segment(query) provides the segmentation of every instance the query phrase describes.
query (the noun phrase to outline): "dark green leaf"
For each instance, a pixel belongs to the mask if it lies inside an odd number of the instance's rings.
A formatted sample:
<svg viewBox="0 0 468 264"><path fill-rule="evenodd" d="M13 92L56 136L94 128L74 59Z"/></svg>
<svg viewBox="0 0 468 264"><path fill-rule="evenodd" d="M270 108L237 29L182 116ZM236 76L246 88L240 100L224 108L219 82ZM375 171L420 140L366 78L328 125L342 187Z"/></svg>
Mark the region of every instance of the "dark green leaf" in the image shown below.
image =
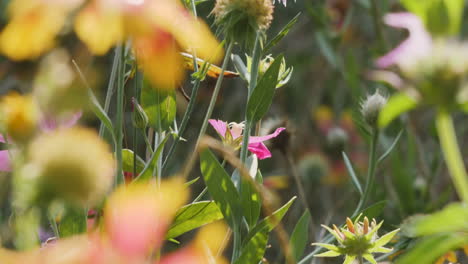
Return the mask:
<svg viewBox="0 0 468 264"><path fill-rule="evenodd" d="M147 163L143 170L141 171L140 175L133 180L135 181L148 180L152 178L154 174L154 172L157 168L157 163L158 159L162 152L167 141L171 135L170 133L165 136L165 137L159 145L157 149L153 153L150 159Z"/></svg>
<svg viewBox="0 0 468 264"><path fill-rule="evenodd" d="M111 119L108 116L104 110L95 96L91 89L88 89L88 93L90 98L91 106L91 108L94 113L102 123L111 135L114 145L116 144L116 136L114 130Z"/></svg>
<svg viewBox="0 0 468 264"><path fill-rule="evenodd" d="M274 61L262 77L258 83L248 101L247 106L247 119L254 123L258 121L266 114L269 109L272 102L278 80L279 70L282 62L283 56L281 55L274 59Z"/></svg>
<svg viewBox="0 0 468 264"><path fill-rule="evenodd" d="M288 34L292 27L296 24L301 13L299 13L287 23L274 38L267 43L263 49L263 54L267 54L271 48L272 48Z"/></svg>
<svg viewBox="0 0 468 264"><path fill-rule="evenodd" d="M151 86L151 84L145 79L141 93L141 105L146 113L149 119L149 126L157 130L161 129L163 131L167 131L171 125L172 125L176 115L176 107L175 90L169 90L157 89Z"/></svg>
<svg viewBox="0 0 468 264"><path fill-rule="evenodd" d="M295 260L299 260L302 256L306 247L308 242L308 238L309 230L308 230L311 217L310 213L307 209L298 221L293 231L290 239L290 243L292 248L293 255L295 259Z"/></svg>
<svg viewBox="0 0 468 264"><path fill-rule="evenodd" d="M85 209L79 208L74 208L70 207L66 209L66 210L58 226L59 233L61 238L66 237L72 236L78 234L85 233L87 228L87 214Z"/></svg>
<svg viewBox="0 0 468 264"><path fill-rule="evenodd" d="M240 257L234 261L234 264L258 264L263 257L266 247L268 240L268 235L269 231L267 226L265 226L261 229L248 241L246 245L242 248Z"/></svg>
<svg viewBox="0 0 468 264"><path fill-rule="evenodd" d="M128 172L132 172L133 174L134 160L134 153L132 150L128 149L124 149L123 148L122 153L123 171ZM137 158L136 163L136 171L138 175L143 169L144 169L145 165L144 161L137 155L136 158Z"/></svg>
<svg viewBox="0 0 468 264"><path fill-rule="evenodd" d="M345 152L342 152L343 157L348 173L351 177L353 183L356 188L362 197L363 194L363 191L361 185L357 176L354 170L351 162Z"/></svg>
<svg viewBox="0 0 468 264"><path fill-rule="evenodd" d="M223 216L217 205L212 201L203 201L190 204L180 208L175 217L173 223L169 229L168 233L166 235L166 239L174 238L187 232L202 226L223 218Z"/></svg>
<svg viewBox="0 0 468 264"><path fill-rule="evenodd" d="M295 201L296 197L294 195L294 197L290 199L287 203L280 208L274 212L273 211L272 215L268 216L258 223L249 233L247 237L243 242L248 241L258 232L266 227L268 232L269 232L274 229L277 225L282 219L294 201Z"/></svg>
<svg viewBox="0 0 468 264"><path fill-rule="evenodd" d="M375 203L361 211L363 216L367 216L369 219L376 218L383 212L383 208L384 209L387 202L388 201L384 200ZM353 221L357 218L355 217L354 216Z"/></svg>
<svg viewBox="0 0 468 264"><path fill-rule="evenodd" d="M213 154L209 149L207 149L200 153L200 165L203 178L210 194L213 198L230 226L234 227L241 217L241 208L239 195L234 185L229 176Z"/></svg>
<svg viewBox="0 0 468 264"><path fill-rule="evenodd" d="M393 142L383 155L379 158L377 162L379 163L383 161L392 151L399 141L401 137L402 133L403 135L403 130L401 130L398 134L397 136Z"/></svg>

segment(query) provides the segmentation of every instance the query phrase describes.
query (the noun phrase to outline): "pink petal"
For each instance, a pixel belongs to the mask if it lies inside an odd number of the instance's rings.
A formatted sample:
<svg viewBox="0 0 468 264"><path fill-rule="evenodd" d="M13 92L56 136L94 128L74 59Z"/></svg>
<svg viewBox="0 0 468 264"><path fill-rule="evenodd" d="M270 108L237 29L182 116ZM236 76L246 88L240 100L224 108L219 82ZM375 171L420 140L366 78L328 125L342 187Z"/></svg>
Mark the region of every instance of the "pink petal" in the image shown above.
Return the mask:
<svg viewBox="0 0 468 264"><path fill-rule="evenodd" d="M382 57L379 58L376 63L378 67L385 68L396 64L402 67L407 67L412 65L420 59L430 54L432 44L432 40L430 34L426 30L424 25L420 18L413 14L409 13L393 13L385 16L385 23L390 26L397 28L403 28L409 30L409 37L405 40L397 47Z"/></svg>
<svg viewBox="0 0 468 264"><path fill-rule="evenodd" d="M262 143L260 142L256 142L258 143L249 143L248 148L249 151L256 155L261 160L272 157L271 153L266 146Z"/></svg>
<svg viewBox="0 0 468 264"><path fill-rule="evenodd" d="M5 143L6 143L4 138L2 134L0 134L0 142Z"/></svg>
<svg viewBox="0 0 468 264"><path fill-rule="evenodd" d="M3 150L1 151L0 152L0 171L4 171L6 172L11 171L11 164L9 156L8 150Z"/></svg>
<svg viewBox="0 0 468 264"><path fill-rule="evenodd" d="M275 132L269 135L263 136L251 136L249 139L249 145L253 143L256 143L263 142L270 139L277 137L281 132L285 130L284 126L279 128L277 128Z"/></svg>
<svg viewBox="0 0 468 264"><path fill-rule="evenodd" d="M76 124L79 119L80 119L82 115L82 114L81 110L71 115L67 118L63 120L57 119L56 117L50 116L45 116L41 121L40 126L42 130L47 132L50 131L54 130L60 127L68 128L71 127Z"/></svg>
<svg viewBox="0 0 468 264"><path fill-rule="evenodd" d="M209 119L209 122L222 138L224 138L226 133L227 127L227 123L221 120Z"/></svg>

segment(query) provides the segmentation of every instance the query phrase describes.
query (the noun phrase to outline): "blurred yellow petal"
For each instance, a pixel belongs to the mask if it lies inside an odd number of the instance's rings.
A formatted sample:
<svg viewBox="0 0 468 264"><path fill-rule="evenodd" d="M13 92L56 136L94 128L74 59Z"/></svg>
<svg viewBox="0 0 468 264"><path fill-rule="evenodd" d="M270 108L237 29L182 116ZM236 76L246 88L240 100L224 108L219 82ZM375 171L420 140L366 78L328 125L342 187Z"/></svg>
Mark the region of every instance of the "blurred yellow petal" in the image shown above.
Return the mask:
<svg viewBox="0 0 468 264"><path fill-rule="evenodd" d="M138 62L141 66L149 80L159 88L164 89L173 89L182 81L184 76L183 65L183 60L179 54L177 45L171 35L163 31L158 31L150 38L138 38L134 40L134 45L136 52Z"/></svg>
<svg viewBox="0 0 468 264"><path fill-rule="evenodd" d="M202 20L196 19L176 1L168 0L161 0L150 6L147 10L150 19L158 26L171 33L184 50L196 52L197 56L212 63L219 63L223 56L223 50L216 39L211 32L209 28Z"/></svg>
<svg viewBox="0 0 468 264"><path fill-rule="evenodd" d="M64 24L67 15L65 11L60 9L52 9L45 6L41 6L21 15L13 17L0 35L0 51L7 56L14 60L34 59L53 47L55 38Z"/></svg>
<svg viewBox="0 0 468 264"><path fill-rule="evenodd" d="M97 55L103 55L113 46L118 42L123 39L124 32L123 31L123 25L121 15L115 12L108 12L99 8L96 6L91 4L81 11L77 16L75 22L75 32L82 41L86 43L91 52Z"/></svg>
<svg viewBox="0 0 468 264"><path fill-rule="evenodd" d="M2 126L6 129L6 133L17 142L23 142L29 140L36 132L39 118L38 107L31 96L23 96L13 93L2 98L0 102L0 113Z"/></svg>

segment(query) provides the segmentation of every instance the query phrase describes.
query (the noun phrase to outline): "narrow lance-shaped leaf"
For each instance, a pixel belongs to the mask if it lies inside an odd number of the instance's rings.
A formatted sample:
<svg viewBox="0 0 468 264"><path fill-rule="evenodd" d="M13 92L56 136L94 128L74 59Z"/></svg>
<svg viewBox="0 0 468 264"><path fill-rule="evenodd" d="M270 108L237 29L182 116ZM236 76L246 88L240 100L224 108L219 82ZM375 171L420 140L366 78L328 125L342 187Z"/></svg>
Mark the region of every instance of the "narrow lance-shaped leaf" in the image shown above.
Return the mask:
<svg viewBox="0 0 468 264"><path fill-rule="evenodd" d="M265 226L255 234L242 249L241 252L240 257L234 261L234 264L258 264L262 259L265 252L268 240L268 236L269 232L267 226Z"/></svg>
<svg viewBox="0 0 468 264"><path fill-rule="evenodd" d="M203 201L190 204L180 208L176 215L170 228L166 235L166 239L174 238L187 232L200 227L206 224L219 220L223 218L223 216L217 205L212 201Z"/></svg>
<svg viewBox="0 0 468 264"><path fill-rule="evenodd" d="M141 93L141 105L143 108L149 119L149 126L157 130L167 131L171 125L172 125L176 115L176 107L175 90L166 91L168 90L155 89L147 80L144 80L143 87Z"/></svg>
<svg viewBox="0 0 468 264"><path fill-rule="evenodd" d="M299 260L302 256L306 247L308 242L308 238L309 230L308 230L311 217L310 213L307 209L298 221L293 231L290 239L290 243L292 247L293 256L295 260Z"/></svg>
<svg viewBox="0 0 468 264"><path fill-rule="evenodd" d="M345 152L342 152L343 157L348 173L350 176L354 185L362 197L363 194L363 191L361 185L357 176L351 163L351 162Z"/></svg>
<svg viewBox="0 0 468 264"><path fill-rule="evenodd" d="M296 24L301 13L299 13L287 23L274 38L267 43L263 49L263 54L267 54L270 50L272 48L288 34L292 27Z"/></svg>
<svg viewBox="0 0 468 264"><path fill-rule="evenodd" d="M279 71L282 61L283 56L281 55L274 59L274 61L262 77L253 91L248 101L247 106L247 119L253 123L258 121L266 114L269 109L272 102L278 80Z"/></svg>
<svg viewBox="0 0 468 264"><path fill-rule="evenodd" d="M202 174L210 195L215 201L227 222L233 229L241 217L241 208L239 195L234 185L229 176L213 154L209 149L207 149L200 153L200 165Z"/></svg>
<svg viewBox="0 0 468 264"><path fill-rule="evenodd" d="M157 163L158 158L161 154L167 141L171 135L170 133L165 136L165 137L160 143L158 147L154 152L144 168L138 177L134 179L134 181L149 180L153 175L153 171L156 169Z"/></svg>

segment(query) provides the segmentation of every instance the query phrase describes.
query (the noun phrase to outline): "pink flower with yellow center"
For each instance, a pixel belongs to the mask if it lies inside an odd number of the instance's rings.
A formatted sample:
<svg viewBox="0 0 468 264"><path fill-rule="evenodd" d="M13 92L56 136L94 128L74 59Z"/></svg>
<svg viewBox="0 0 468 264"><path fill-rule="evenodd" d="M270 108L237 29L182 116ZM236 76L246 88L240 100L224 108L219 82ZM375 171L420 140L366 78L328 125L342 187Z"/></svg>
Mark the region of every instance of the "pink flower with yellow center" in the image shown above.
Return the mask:
<svg viewBox="0 0 468 264"><path fill-rule="evenodd" d="M222 139L224 144L232 147L236 150L240 148L242 140L242 134L244 127L244 123L237 123L233 122L229 123L229 124L225 122L220 120L210 119L209 122L213 127ZM264 136L250 136L249 141L248 150L254 154L260 159L264 159L269 158L272 156L270 151L264 144L263 142L269 140L278 136L281 132L285 130L284 126L275 130L274 133Z"/></svg>

